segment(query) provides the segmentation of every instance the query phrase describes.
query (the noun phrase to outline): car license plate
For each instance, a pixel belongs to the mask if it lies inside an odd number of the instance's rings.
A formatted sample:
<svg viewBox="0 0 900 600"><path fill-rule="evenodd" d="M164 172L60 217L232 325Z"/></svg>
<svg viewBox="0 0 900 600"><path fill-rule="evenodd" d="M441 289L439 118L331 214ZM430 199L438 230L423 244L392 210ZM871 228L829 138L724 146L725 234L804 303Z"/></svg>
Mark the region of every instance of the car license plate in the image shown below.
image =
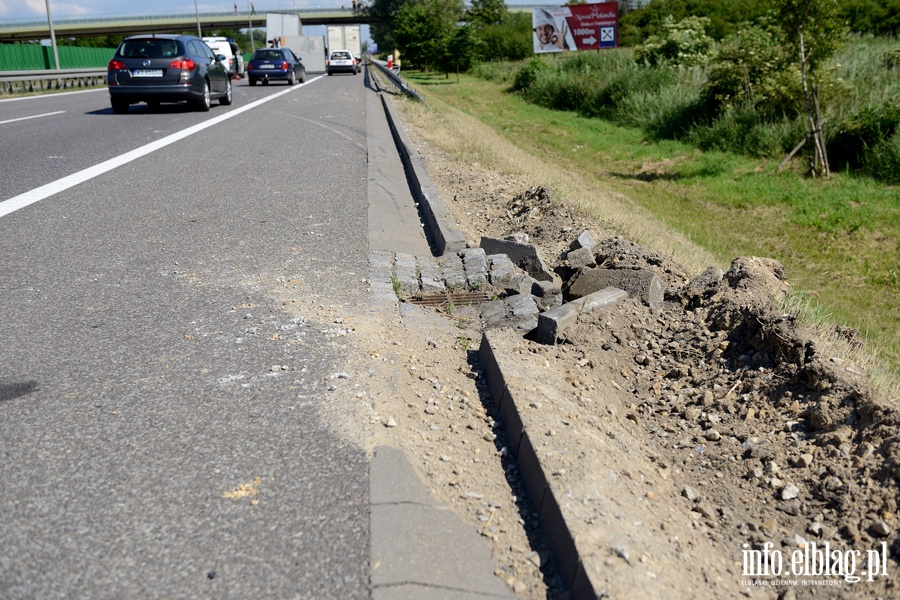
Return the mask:
<svg viewBox="0 0 900 600"><path fill-rule="evenodd" d="M267 64L263 64L262 66L261 64L261 69L274 69L275 67L275 65Z"/></svg>
<svg viewBox="0 0 900 600"><path fill-rule="evenodd" d="M142 69L140 70L133 70L133 77L163 77L163 69Z"/></svg>

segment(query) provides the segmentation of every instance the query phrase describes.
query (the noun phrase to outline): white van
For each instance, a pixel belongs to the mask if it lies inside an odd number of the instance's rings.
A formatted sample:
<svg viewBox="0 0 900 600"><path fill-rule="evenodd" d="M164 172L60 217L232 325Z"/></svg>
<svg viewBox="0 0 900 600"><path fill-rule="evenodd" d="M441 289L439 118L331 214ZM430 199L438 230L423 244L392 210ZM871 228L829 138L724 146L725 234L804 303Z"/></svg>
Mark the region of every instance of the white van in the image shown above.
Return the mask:
<svg viewBox="0 0 900 600"><path fill-rule="evenodd" d="M245 70L243 56L238 45L229 38L223 37L203 37L202 40L212 49L214 54L221 54L227 57L225 63L231 77L244 78Z"/></svg>

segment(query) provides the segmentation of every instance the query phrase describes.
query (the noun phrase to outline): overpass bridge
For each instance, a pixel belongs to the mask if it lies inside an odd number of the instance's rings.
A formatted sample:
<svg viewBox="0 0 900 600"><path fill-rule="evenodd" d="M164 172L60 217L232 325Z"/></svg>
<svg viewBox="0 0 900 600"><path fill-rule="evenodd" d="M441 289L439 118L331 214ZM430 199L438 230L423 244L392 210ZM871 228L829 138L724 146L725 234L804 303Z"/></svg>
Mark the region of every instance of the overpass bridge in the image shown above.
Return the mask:
<svg viewBox="0 0 900 600"><path fill-rule="evenodd" d="M198 23L202 30L262 28L266 25L266 9L261 9L253 15L241 10L236 16L232 11L176 14L154 14L111 17L73 18L53 18L53 28L56 36L70 38L121 34L126 35L148 33L176 33L197 31ZM367 24L373 22L372 18L362 13L355 13L349 9L333 9L286 9L268 12L299 15L303 25L358 24ZM18 22L12 21L0 22L0 44L50 38L49 23L45 21Z"/></svg>

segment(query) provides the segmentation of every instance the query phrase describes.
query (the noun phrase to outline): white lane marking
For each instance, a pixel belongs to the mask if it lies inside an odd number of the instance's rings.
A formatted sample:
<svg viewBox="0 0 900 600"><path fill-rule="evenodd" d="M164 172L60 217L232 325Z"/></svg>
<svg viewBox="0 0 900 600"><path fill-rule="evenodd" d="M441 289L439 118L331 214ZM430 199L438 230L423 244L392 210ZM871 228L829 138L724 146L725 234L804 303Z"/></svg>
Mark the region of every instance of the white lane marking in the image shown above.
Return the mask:
<svg viewBox="0 0 900 600"><path fill-rule="evenodd" d="M66 111L56 111L53 112L25 117L7 120L5 121L0 121L0 125L4 124L9 123L31 119L49 116L60 114L64 113Z"/></svg>
<svg viewBox="0 0 900 600"><path fill-rule="evenodd" d="M104 85L95 89L74 91L70 92L64 92L41 94L16 98L0 99L0 103L17 101L36 100L34 99L50 98L78 94L91 93L101 91L108 91L106 85Z"/></svg>
<svg viewBox="0 0 900 600"><path fill-rule="evenodd" d="M0 203L0 218L25 207L110 171L217 124L321 79L325 75L321 75L302 84L291 86L287 89L191 127L88 168L6 200Z"/></svg>

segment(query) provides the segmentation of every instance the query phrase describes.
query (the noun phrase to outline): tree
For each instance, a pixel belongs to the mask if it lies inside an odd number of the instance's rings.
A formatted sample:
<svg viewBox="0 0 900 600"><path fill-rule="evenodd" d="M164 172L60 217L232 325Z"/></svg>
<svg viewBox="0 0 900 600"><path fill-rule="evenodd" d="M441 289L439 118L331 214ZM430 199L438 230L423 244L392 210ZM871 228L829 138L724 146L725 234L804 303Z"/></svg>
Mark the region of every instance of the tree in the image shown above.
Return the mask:
<svg viewBox="0 0 900 600"><path fill-rule="evenodd" d="M380 49L389 52L397 46L394 37L395 27L397 19L405 5L410 4L416 0L372 0L371 4L364 9L364 13L374 19L370 26L370 34Z"/></svg>
<svg viewBox="0 0 900 600"><path fill-rule="evenodd" d="M441 68L445 63L445 56L458 23L463 17L464 11L463 0L407 0L395 18L393 36L396 48L400 50L403 59L422 69Z"/></svg>
<svg viewBox="0 0 900 600"><path fill-rule="evenodd" d="M507 7L504 0L471 0L471 6L468 11L468 18L469 22L479 28L502 23L508 12Z"/></svg>
<svg viewBox="0 0 900 600"><path fill-rule="evenodd" d="M775 0L778 16L789 53L798 58L807 116L810 128L807 138L814 141L814 158L810 164L812 174L830 175L824 132L819 107L816 77L821 67L847 39L849 31L840 11L839 0ZM789 157L801 148L804 142L800 142Z"/></svg>
<svg viewBox="0 0 900 600"><path fill-rule="evenodd" d="M799 56L801 43L804 47L804 61L811 73L816 72L821 65L835 53L842 44L846 42L849 31L847 24L842 14L840 0L776 0L776 9L780 26L784 34L784 38L794 56Z"/></svg>
<svg viewBox="0 0 900 600"><path fill-rule="evenodd" d="M479 29L478 36L482 42L480 46L481 58L485 60L508 60L513 61L525 59L533 55L532 28L532 18L527 12L508 12L503 21L499 24L485 26Z"/></svg>
<svg viewBox="0 0 900 600"><path fill-rule="evenodd" d="M451 71L455 71L457 75L457 84L459 81L459 72L469 70L480 57L480 47L482 43L477 34L473 25L464 25L456 28L447 44L443 67L448 76Z"/></svg>
<svg viewBox="0 0 900 600"><path fill-rule="evenodd" d="M706 64L714 54L715 46L714 40L705 32L710 20L705 17L688 17L677 22L671 17L667 17L663 23L662 32L658 35L652 35L642 44L635 49L634 56L635 60L653 66L691 67Z"/></svg>

